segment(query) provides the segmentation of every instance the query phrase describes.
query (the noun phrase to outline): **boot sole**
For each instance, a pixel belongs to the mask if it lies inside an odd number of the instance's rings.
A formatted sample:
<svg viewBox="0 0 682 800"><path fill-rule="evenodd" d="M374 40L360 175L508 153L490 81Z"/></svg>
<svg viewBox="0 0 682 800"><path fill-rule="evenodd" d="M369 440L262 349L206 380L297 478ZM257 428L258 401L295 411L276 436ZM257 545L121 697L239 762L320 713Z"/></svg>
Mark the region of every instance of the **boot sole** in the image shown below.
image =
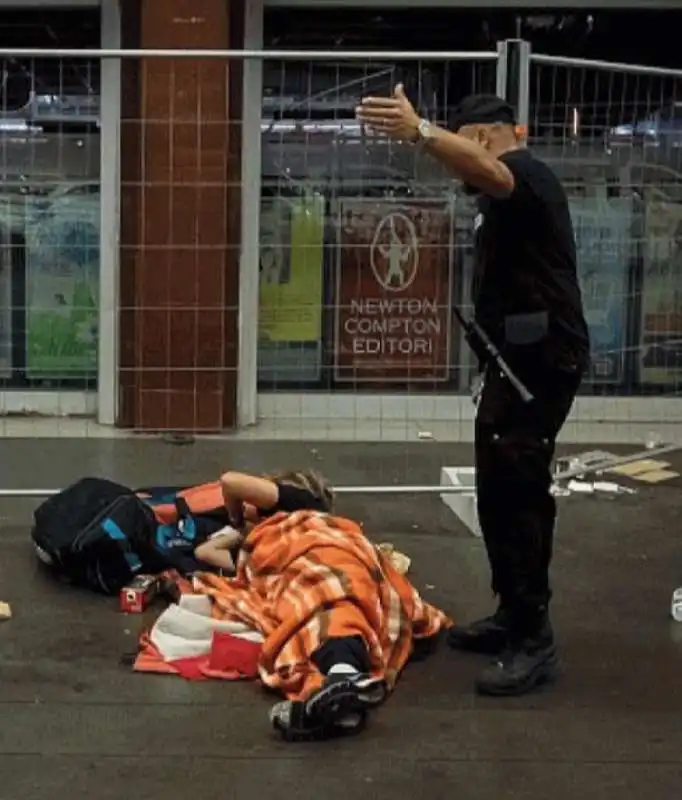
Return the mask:
<svg viewBox="0 0 682 800"><path fill-rule="evenodd" d="M558 657L555 657L549 661L544 663L530 674L525 681L516 684L512 686L496 686L478 682L476 684L477 693L484 696L505 697L521 696L527 694L544 686L553 684L558 678Z"/></svg>

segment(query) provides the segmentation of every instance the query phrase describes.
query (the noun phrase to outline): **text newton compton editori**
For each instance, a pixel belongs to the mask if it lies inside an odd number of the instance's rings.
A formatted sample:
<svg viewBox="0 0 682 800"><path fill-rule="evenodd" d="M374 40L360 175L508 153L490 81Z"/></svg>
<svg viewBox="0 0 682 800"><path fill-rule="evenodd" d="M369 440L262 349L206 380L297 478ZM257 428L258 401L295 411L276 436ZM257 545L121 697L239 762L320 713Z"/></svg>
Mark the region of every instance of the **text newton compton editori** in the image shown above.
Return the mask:
<svg viewBox="0 0 682 800"><path fill-rule="evenodd" d="M350 316L345 319L343 325L344 331L351 339L351 350L356 355L390 355L423 356L432 355L438 346L442 330L443 321L441 317L445 309L438 304L436 300L412 298L397 299L378 299L352 300L350 304Z"/></svg>

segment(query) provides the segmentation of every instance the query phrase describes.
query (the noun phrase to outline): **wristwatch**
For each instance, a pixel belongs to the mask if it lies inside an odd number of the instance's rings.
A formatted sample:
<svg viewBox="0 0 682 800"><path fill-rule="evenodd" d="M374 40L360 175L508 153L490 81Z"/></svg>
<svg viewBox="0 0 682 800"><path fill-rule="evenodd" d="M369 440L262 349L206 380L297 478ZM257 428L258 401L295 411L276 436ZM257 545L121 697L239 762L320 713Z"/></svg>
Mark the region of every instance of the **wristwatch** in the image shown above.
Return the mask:
<svg viewBox="0 0 682 800"><path fill-rule="evenodd" d="M418 130L418 135L415 143L423 143L434 137L434 130L433 126L429 120L422 118L419 122L417 132Z"/></svg>

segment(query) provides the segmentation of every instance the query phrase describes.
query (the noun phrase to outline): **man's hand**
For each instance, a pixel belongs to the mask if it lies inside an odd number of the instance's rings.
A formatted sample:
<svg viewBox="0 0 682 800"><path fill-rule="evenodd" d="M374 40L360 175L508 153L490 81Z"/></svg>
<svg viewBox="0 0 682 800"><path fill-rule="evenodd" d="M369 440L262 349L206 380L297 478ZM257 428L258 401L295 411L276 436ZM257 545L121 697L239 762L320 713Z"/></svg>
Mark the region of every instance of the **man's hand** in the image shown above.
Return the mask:
<svg viewBox="0 0 682 800"><path fill-rule="evenodd" d="M406 95L402 84L398 84L394 90L393 96L388 98L376 97L365 97L356 110L356 116L359 121L375 131L393 139L413 142L418 139L420 119Z"/></svg>

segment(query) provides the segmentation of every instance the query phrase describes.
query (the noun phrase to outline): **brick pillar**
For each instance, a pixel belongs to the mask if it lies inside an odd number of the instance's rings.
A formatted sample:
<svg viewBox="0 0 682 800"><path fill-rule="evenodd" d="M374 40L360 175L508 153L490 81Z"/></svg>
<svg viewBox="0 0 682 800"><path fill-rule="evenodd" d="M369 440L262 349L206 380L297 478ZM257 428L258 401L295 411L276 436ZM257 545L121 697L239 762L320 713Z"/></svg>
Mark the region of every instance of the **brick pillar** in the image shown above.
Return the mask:
<svg viewBox="0 0 682 800"><path fill-rule="evenodd" d="M146 59L124 63L121 144L121 277L119 425L142 430L217 431L235 424L236 390L240 175L240 114L241 64L220 59ZM243 45L243 0L123 0L123 47L147 49L240 49Z"/></svg>

